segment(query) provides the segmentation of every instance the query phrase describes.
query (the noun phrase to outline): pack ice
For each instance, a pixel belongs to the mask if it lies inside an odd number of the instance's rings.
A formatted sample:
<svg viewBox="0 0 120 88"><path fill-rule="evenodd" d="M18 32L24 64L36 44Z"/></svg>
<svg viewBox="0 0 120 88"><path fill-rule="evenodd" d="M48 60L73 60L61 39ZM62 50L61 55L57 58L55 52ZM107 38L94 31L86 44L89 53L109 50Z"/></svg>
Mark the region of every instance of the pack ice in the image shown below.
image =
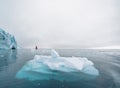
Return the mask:
<svg viewBox="0 0 120 88"><path fill-rule="evenodd" d="M35 55L33 60L28 61L16 75L17 78L27 78L31 80L43 80L47 79L46 80L52 79L63 80L61 81L66 80L75 80L81 78L81 79L85 78L86 80L86 77L90 77L88 78L89 80L91 76L92 77L95 77L99 75L99 71L95 68L93 62L87 59L88 58L74 57L61 57L55 50L51 50L51 56Z"/></svg>
<svg viewBox="0 0 120 88"><path fill-rule="evenodd" d="M6 32L2 29L0 27L0 49L16 49L17 47L17 43L13 35L10 34Z"/></svg>

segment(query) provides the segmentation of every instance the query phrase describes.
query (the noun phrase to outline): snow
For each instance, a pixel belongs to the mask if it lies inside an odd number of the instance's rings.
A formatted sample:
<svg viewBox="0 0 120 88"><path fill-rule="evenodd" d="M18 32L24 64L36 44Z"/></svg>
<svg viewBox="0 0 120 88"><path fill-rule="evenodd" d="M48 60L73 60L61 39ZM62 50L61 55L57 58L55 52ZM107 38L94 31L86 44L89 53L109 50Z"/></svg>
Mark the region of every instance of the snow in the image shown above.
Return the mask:
<svg viewBox="0 0 120 88"><path fill-rule="evenodd" d="M99 75L99 71L94 67L94 63L86 58L76 57L61 57L55 50L51 50L51 56L35 55L33 60L28 61L16 75L17 78L27 78L31 80L43 80L47 79L46 80L52 79L63 80L61 81L65 80L69 80L67 79L73 80L76 76L76 79L80 79L78 78L84 79L80 77L84 77L86 76L83 76L83 74L88 76L85 77L92 77L94 76L95 77ZM51 74L52 76L52 77L50 76ZM63 74L60 74L61 73Z"/></svg>
<svg viewBox="0 0 120 88"><path fill-rule="evenodd" d="M17 48L17 43L13 35L10 34L5 32L4 30L0 28L0 49L6 49Z"/></svg>

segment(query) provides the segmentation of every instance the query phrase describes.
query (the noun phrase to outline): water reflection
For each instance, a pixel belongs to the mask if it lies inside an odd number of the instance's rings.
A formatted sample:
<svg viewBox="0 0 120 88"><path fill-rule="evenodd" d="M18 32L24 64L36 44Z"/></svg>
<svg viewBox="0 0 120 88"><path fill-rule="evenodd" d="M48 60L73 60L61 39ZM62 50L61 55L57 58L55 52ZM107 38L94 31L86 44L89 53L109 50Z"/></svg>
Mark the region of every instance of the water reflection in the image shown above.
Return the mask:
<svg viewBox="0 0 120 88"><path fill-rule="evenodd" d="M79 74L75 76L71 72L68 76L67 74L69 73L55 72L53 70L53 73L58 73L58 75L54 76L54 74L49 75L41 73L33 72L26 72L22 71L21 76L24 79L16 79L15 77L19 70L20 72L21 70L21 69L26 62L33 59L34 53L29 50L20 50L16 51L16 54L13 54L12 58L10 60L10 50L8 54L8 51L7 51L3 53L0 49L0 67L2 67L2 71L0 71L0 88L120 88L120 59L116 57L111 56L113 57L107 55L93 50L73 50L74 51L66 50L59 50L61 56L72 56L70 55L78 56L87 57L92 61L95 63L96 68L100 71L100 75L96 78L92 80L87 80L86 82L85 78L89 78L91 76L87 75L83 74L84 75ZM3 54L7 56L5 56L7 59L6 63L9 66L3 65L3 62L5 63L5 61L2 61L6 58L3 58ZM79 79L79 78L81 75L81 79L77 81L69 81L72 80L74 76L74 80L75 79ZM62 79L69 80L67 81L58 81ZM31 80L33 79L36 81L28 81ZM13 53L15 53L14 50ZM39 51L38 54L40 53L41 54ZM8 61L11 60L11 62ZM6 66L7 68L7 69L5 68ZM25 80L28 79L30 80ZM41 81L40 79L41 77ZM48 81L47 79L48 77ZM54 81L53 79L54 77Z"/></svg>
<svg viewBox="0 0 120 88"><path fill-rule="evenodd" d="M0 50L0 72L2 68L6 66L7 67L9 67L7 66L16 62L17 56L16 57L17 53L17 50Z"/></svg>

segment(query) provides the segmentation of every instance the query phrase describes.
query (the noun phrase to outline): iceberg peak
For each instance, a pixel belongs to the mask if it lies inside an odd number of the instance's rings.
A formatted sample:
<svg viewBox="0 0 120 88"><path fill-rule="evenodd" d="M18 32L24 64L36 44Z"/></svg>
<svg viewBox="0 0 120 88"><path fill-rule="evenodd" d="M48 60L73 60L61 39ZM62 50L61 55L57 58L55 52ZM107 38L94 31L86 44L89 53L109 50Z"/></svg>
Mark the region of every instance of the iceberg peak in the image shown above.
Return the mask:
<svg viewBox="0 0 120 88"><path fill-rule="evenodd" d="M0 27L0 49L16 49L17 47L17 43L14 36L6 32L2 29Z"/></svg>
<svg viewBox="0 0 120 88"><path fill-rule="evenodd" d="M51 56L52 58L56 58L59 57L58 51L57 53L53 48L51 51Z"/></svg>

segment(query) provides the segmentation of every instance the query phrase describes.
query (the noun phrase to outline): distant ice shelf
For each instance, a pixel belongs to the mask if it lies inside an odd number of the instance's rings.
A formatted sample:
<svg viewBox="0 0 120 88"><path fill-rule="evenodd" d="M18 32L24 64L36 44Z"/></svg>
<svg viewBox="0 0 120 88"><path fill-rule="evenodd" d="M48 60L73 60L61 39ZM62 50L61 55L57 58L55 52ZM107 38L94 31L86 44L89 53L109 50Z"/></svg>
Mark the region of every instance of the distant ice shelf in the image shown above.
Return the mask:
<svg viewBox="0 0 120 88"><path fill-rule="evenodd" d="M91 79L93 76L93 78L99 75L99 71L94 67L94 63L86 58L76 57L61 57L55 50L51 50L51 56L35 55L34 59L29 61L23 66L21 70L20 69L16 75L16 77L21 79L22 78L26 78L30 80L43 80L47 79L46 80L53 79L60 80L60 81L67 80L67 82L69 78L69 82L71 80L81 79L85 78L83 79Z"/></svg>
<svg viewBox="0 0 120 88"><path fill-rule="evenodd" d="M2 29L0 27L0 49L16 49L17 47L17 43L14 36L6 32Z"/></svg>

